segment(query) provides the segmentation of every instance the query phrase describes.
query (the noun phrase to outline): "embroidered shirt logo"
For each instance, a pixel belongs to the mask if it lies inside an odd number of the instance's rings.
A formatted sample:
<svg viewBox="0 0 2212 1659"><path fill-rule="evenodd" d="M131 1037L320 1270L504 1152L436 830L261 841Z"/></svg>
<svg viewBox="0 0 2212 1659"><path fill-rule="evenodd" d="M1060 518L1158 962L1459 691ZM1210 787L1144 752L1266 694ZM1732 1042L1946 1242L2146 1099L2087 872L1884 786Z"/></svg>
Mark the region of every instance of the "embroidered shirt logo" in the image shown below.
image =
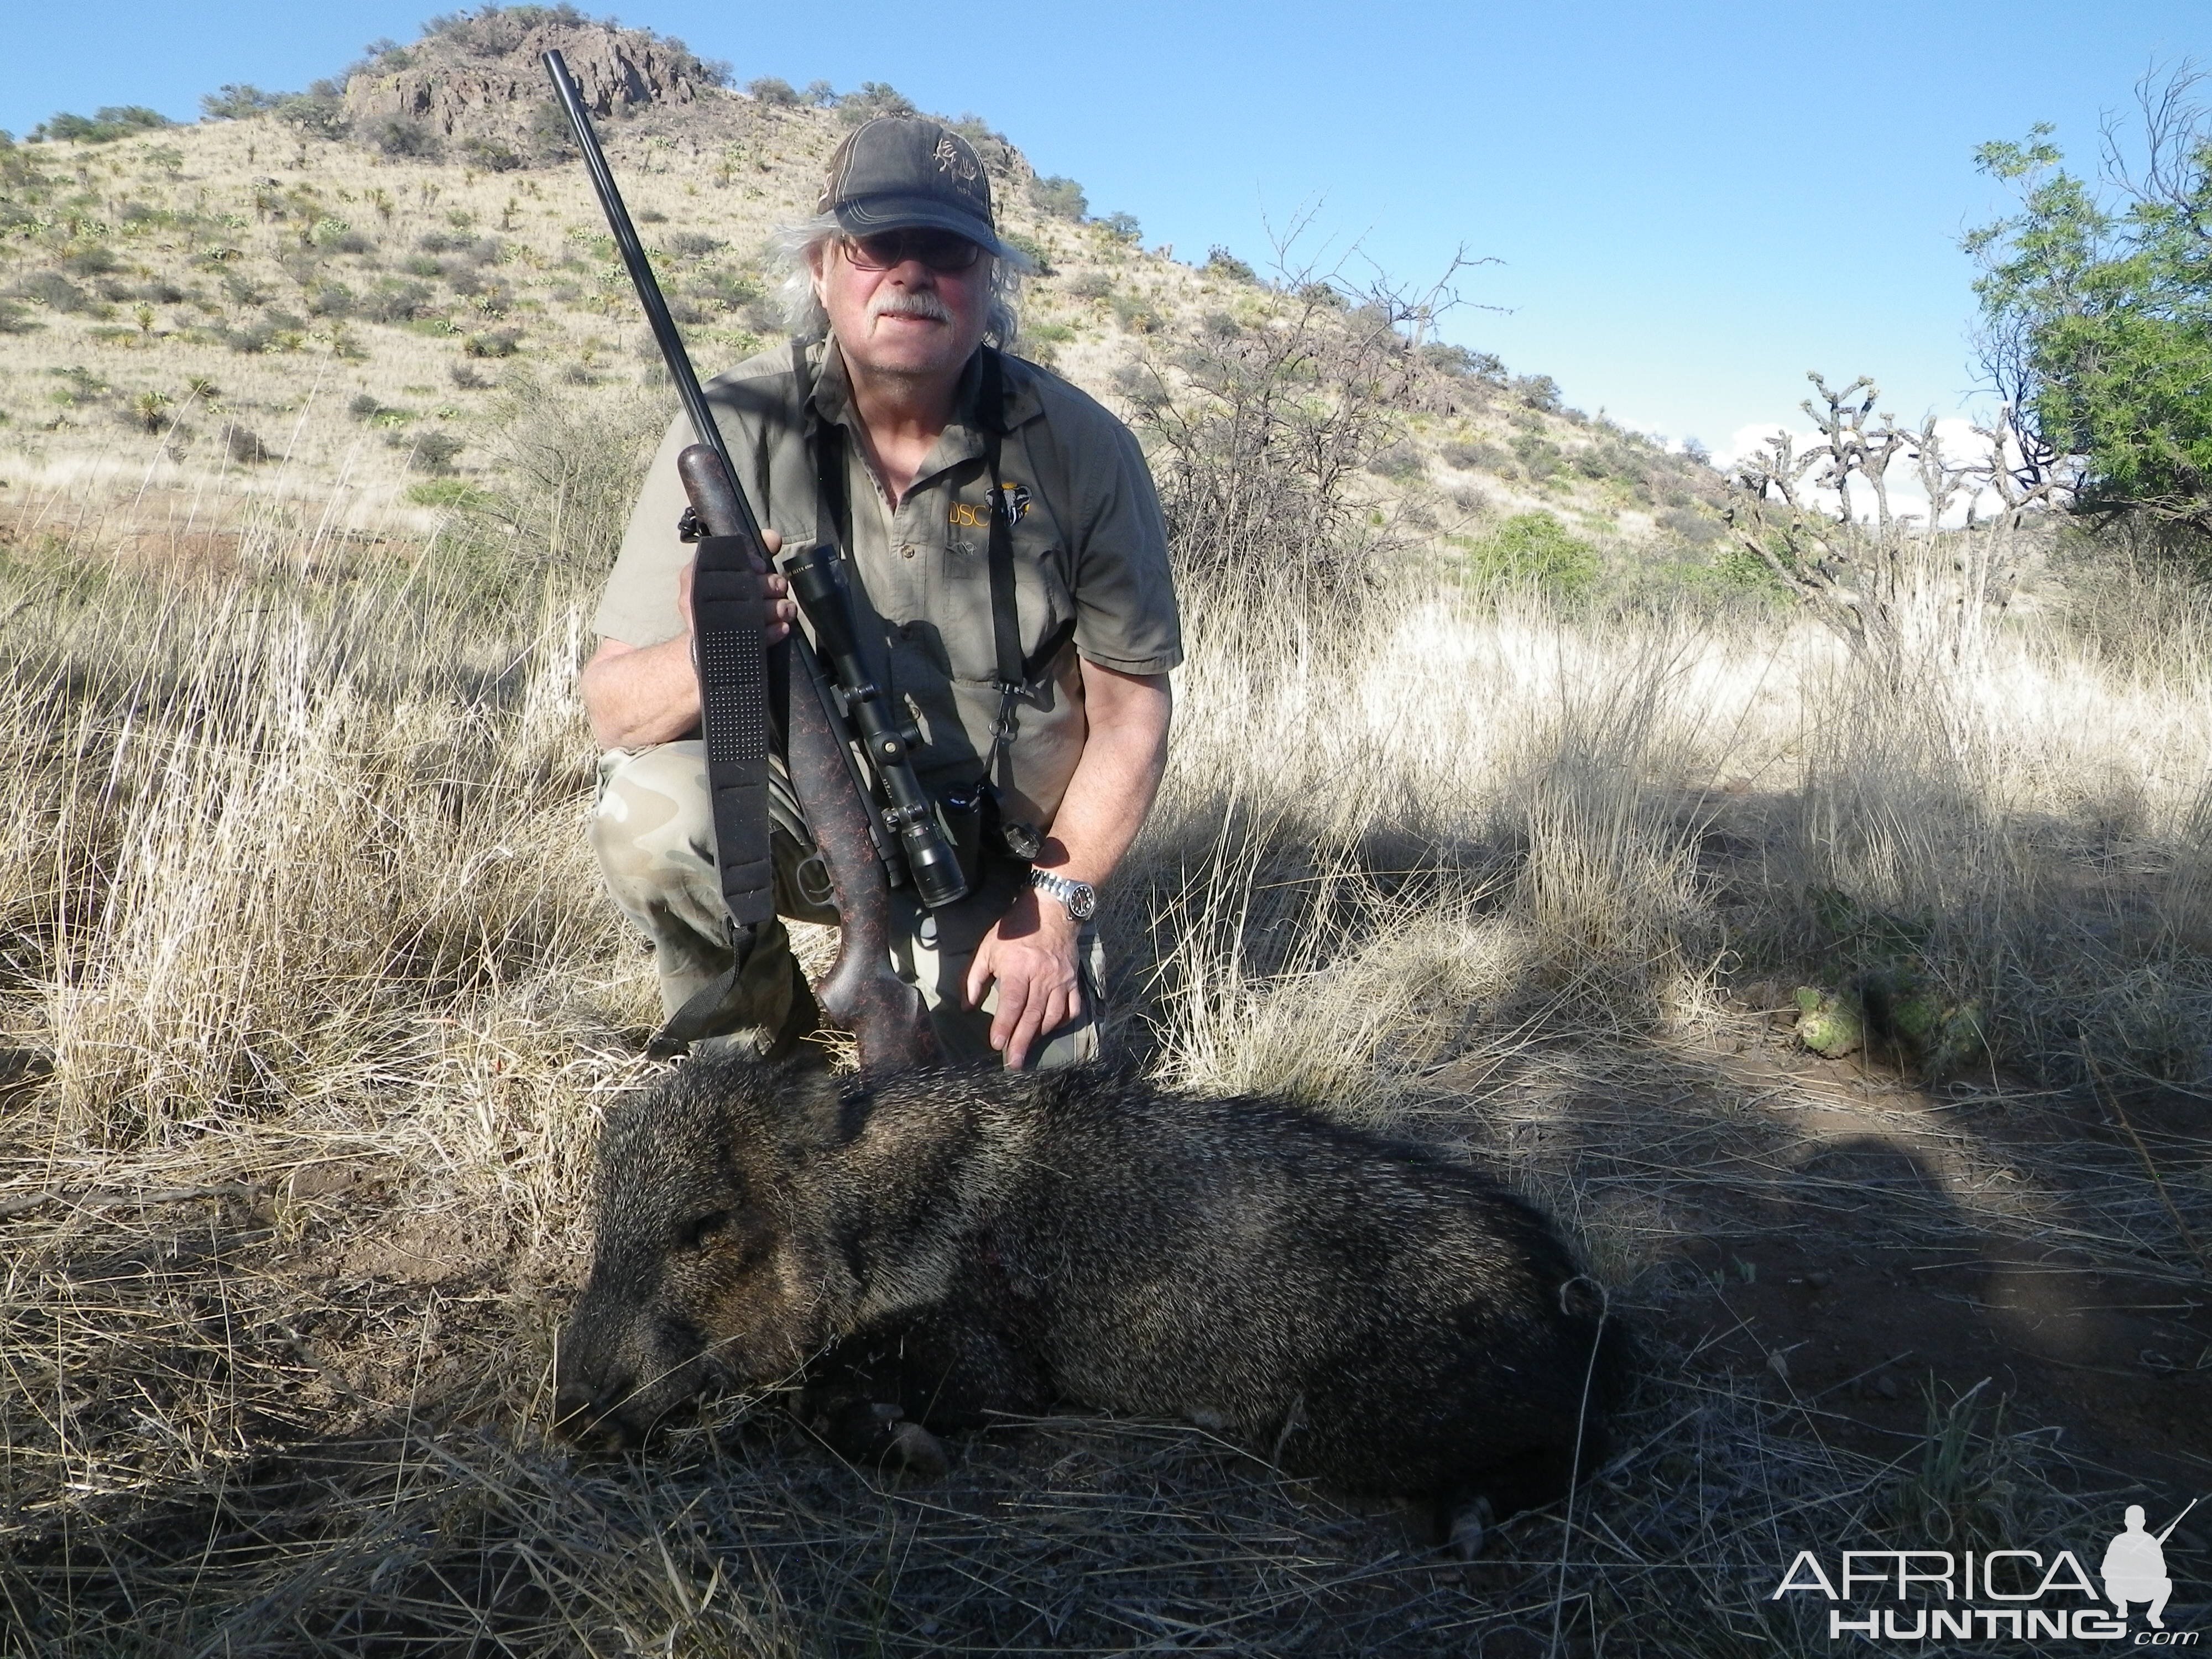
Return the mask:
<svg viewBox="0 0 2212 1659"><path fill-rule="evenodd" d="M988 504L954 501L950 507L947 521L957 528L985 528L989 521ZM1006 483L1003 487L1004 510L1011 523L1019 523L1026 515L1032 503L1032 497L1026 486L1015 483Z"/></svg>

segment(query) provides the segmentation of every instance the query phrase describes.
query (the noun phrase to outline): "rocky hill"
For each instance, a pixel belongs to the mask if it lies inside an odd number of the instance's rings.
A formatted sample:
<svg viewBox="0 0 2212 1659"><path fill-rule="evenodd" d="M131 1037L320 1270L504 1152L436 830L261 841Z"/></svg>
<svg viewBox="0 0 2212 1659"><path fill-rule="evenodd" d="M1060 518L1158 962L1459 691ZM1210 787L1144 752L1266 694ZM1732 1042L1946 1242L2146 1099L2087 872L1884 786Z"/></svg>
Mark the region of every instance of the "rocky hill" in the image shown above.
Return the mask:
<svg viewBox="0 0 2212 1659"><path fill-rule="evenodd" d="M106 483L128 486L135 500L295 501L329 525L421 530L514 477L520 419L579 419L619 448L673 412L621 265L544 91L538 52L561 47L603 121L603 138L702 373L725 367L780 335L770 233L809 211L829 152L854 120L905 102L882 85L841 97L766 77L732 91L728 70L652 32L591 22L568 9L526 7L439 20L414 46L381 46L343 77L287 97L226 87L196 126L54 123L87 136L0 147L0 477L19 530L28 502ZM1628 432L1561 409L1553 386L1457 349L1417 348L1382 319L1393 407L1344 456L1354 501L1445 552L1537 509L1577 535L1626 547L1663 543L1692 561L1715 540L1713 474ZM1095 220L1070 180L1041 180L1014 147L974 117L960 118L988 162L1005 227L1041 264L1025 294L1023 349L1129 413L1204 392L1208 370L1237 340L1279 340L1291 317L1347 339L1377 313L1323 284L1265 282L1224 252L1199 263L1142 246L1126 216Z"/></svg>

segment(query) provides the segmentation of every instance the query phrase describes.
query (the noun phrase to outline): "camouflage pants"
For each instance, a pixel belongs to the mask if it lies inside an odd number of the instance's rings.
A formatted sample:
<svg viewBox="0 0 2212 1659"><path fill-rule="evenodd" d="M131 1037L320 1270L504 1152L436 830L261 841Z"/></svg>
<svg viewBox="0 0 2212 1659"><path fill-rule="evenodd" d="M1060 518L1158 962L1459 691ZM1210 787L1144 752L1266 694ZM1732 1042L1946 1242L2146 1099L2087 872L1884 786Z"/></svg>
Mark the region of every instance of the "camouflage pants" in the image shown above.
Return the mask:
<svg viewBox="0 0 2212 1659"><path fill-rule="evenodd" d="M731 965L728 930L717 871L702 743L693 739L603 755L590 837L612 898L653 946L664 1008L671 1015ZM994 985L976 1010L964 1006L964 980L984 933L1016 899L1026 881L1023 870L994 862L969 897L934 913L923 908L903 889L892 893L890 965L901 978L920 989L945 1060L965 1064L994 1060L988 1036L997 1000ZM814 850L795 799L779 767L770 788L775 918L761 927L726 1007L730 1040L780 1056L817 1028L821 1017L781 918L834 926L836 909L806 896L800 870ZM1103 954L1095 928L1085 927L1078 948L1084 1012L1031 1048L1030 1066L1048 1067L1081 1063L1098 1054Z"/></svg>

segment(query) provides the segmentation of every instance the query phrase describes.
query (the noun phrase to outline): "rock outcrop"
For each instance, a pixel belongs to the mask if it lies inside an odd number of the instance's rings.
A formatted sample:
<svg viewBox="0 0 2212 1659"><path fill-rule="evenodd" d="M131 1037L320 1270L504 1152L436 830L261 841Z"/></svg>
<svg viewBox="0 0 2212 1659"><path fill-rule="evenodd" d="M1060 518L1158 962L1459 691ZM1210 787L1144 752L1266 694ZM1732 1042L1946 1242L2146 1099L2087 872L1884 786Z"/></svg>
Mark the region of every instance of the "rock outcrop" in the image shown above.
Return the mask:
<svg viewBox="0 0 2212 1659"><path fill-rule="evenodd" d="M471 52L465 37L449 41L434 37L415 48L387 53L346 80L343 94L343 117L355 132L370 134L392 121L410 123L441 138L512 137L528 128L550 100L540 55L547 50L562 50L590 110L600 117L642 106L691 105L713 82L699 59L679 44L644 31L555 21L534 26L489 52Z"/></svg>

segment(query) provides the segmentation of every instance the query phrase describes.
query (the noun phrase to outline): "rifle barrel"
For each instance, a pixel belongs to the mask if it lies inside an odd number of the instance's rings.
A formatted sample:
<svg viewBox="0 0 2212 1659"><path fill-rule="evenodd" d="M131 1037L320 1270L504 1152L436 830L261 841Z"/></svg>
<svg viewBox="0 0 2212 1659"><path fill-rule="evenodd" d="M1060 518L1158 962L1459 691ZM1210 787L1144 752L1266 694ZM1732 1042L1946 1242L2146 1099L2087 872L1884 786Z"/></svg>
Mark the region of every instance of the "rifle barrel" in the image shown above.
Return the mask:
<svg viewBox="0 0 2212 1659"><path fill-rule="evenodd" d="M712 416L702 390L582 103L579 86L568 72L561 51L544 52L542 59L580 149L599 202L698 441L712 449L732 483L738 477L719 427ZM758 525L742 490L732 490L742 531L757 548L761 540Z"/></svg>

